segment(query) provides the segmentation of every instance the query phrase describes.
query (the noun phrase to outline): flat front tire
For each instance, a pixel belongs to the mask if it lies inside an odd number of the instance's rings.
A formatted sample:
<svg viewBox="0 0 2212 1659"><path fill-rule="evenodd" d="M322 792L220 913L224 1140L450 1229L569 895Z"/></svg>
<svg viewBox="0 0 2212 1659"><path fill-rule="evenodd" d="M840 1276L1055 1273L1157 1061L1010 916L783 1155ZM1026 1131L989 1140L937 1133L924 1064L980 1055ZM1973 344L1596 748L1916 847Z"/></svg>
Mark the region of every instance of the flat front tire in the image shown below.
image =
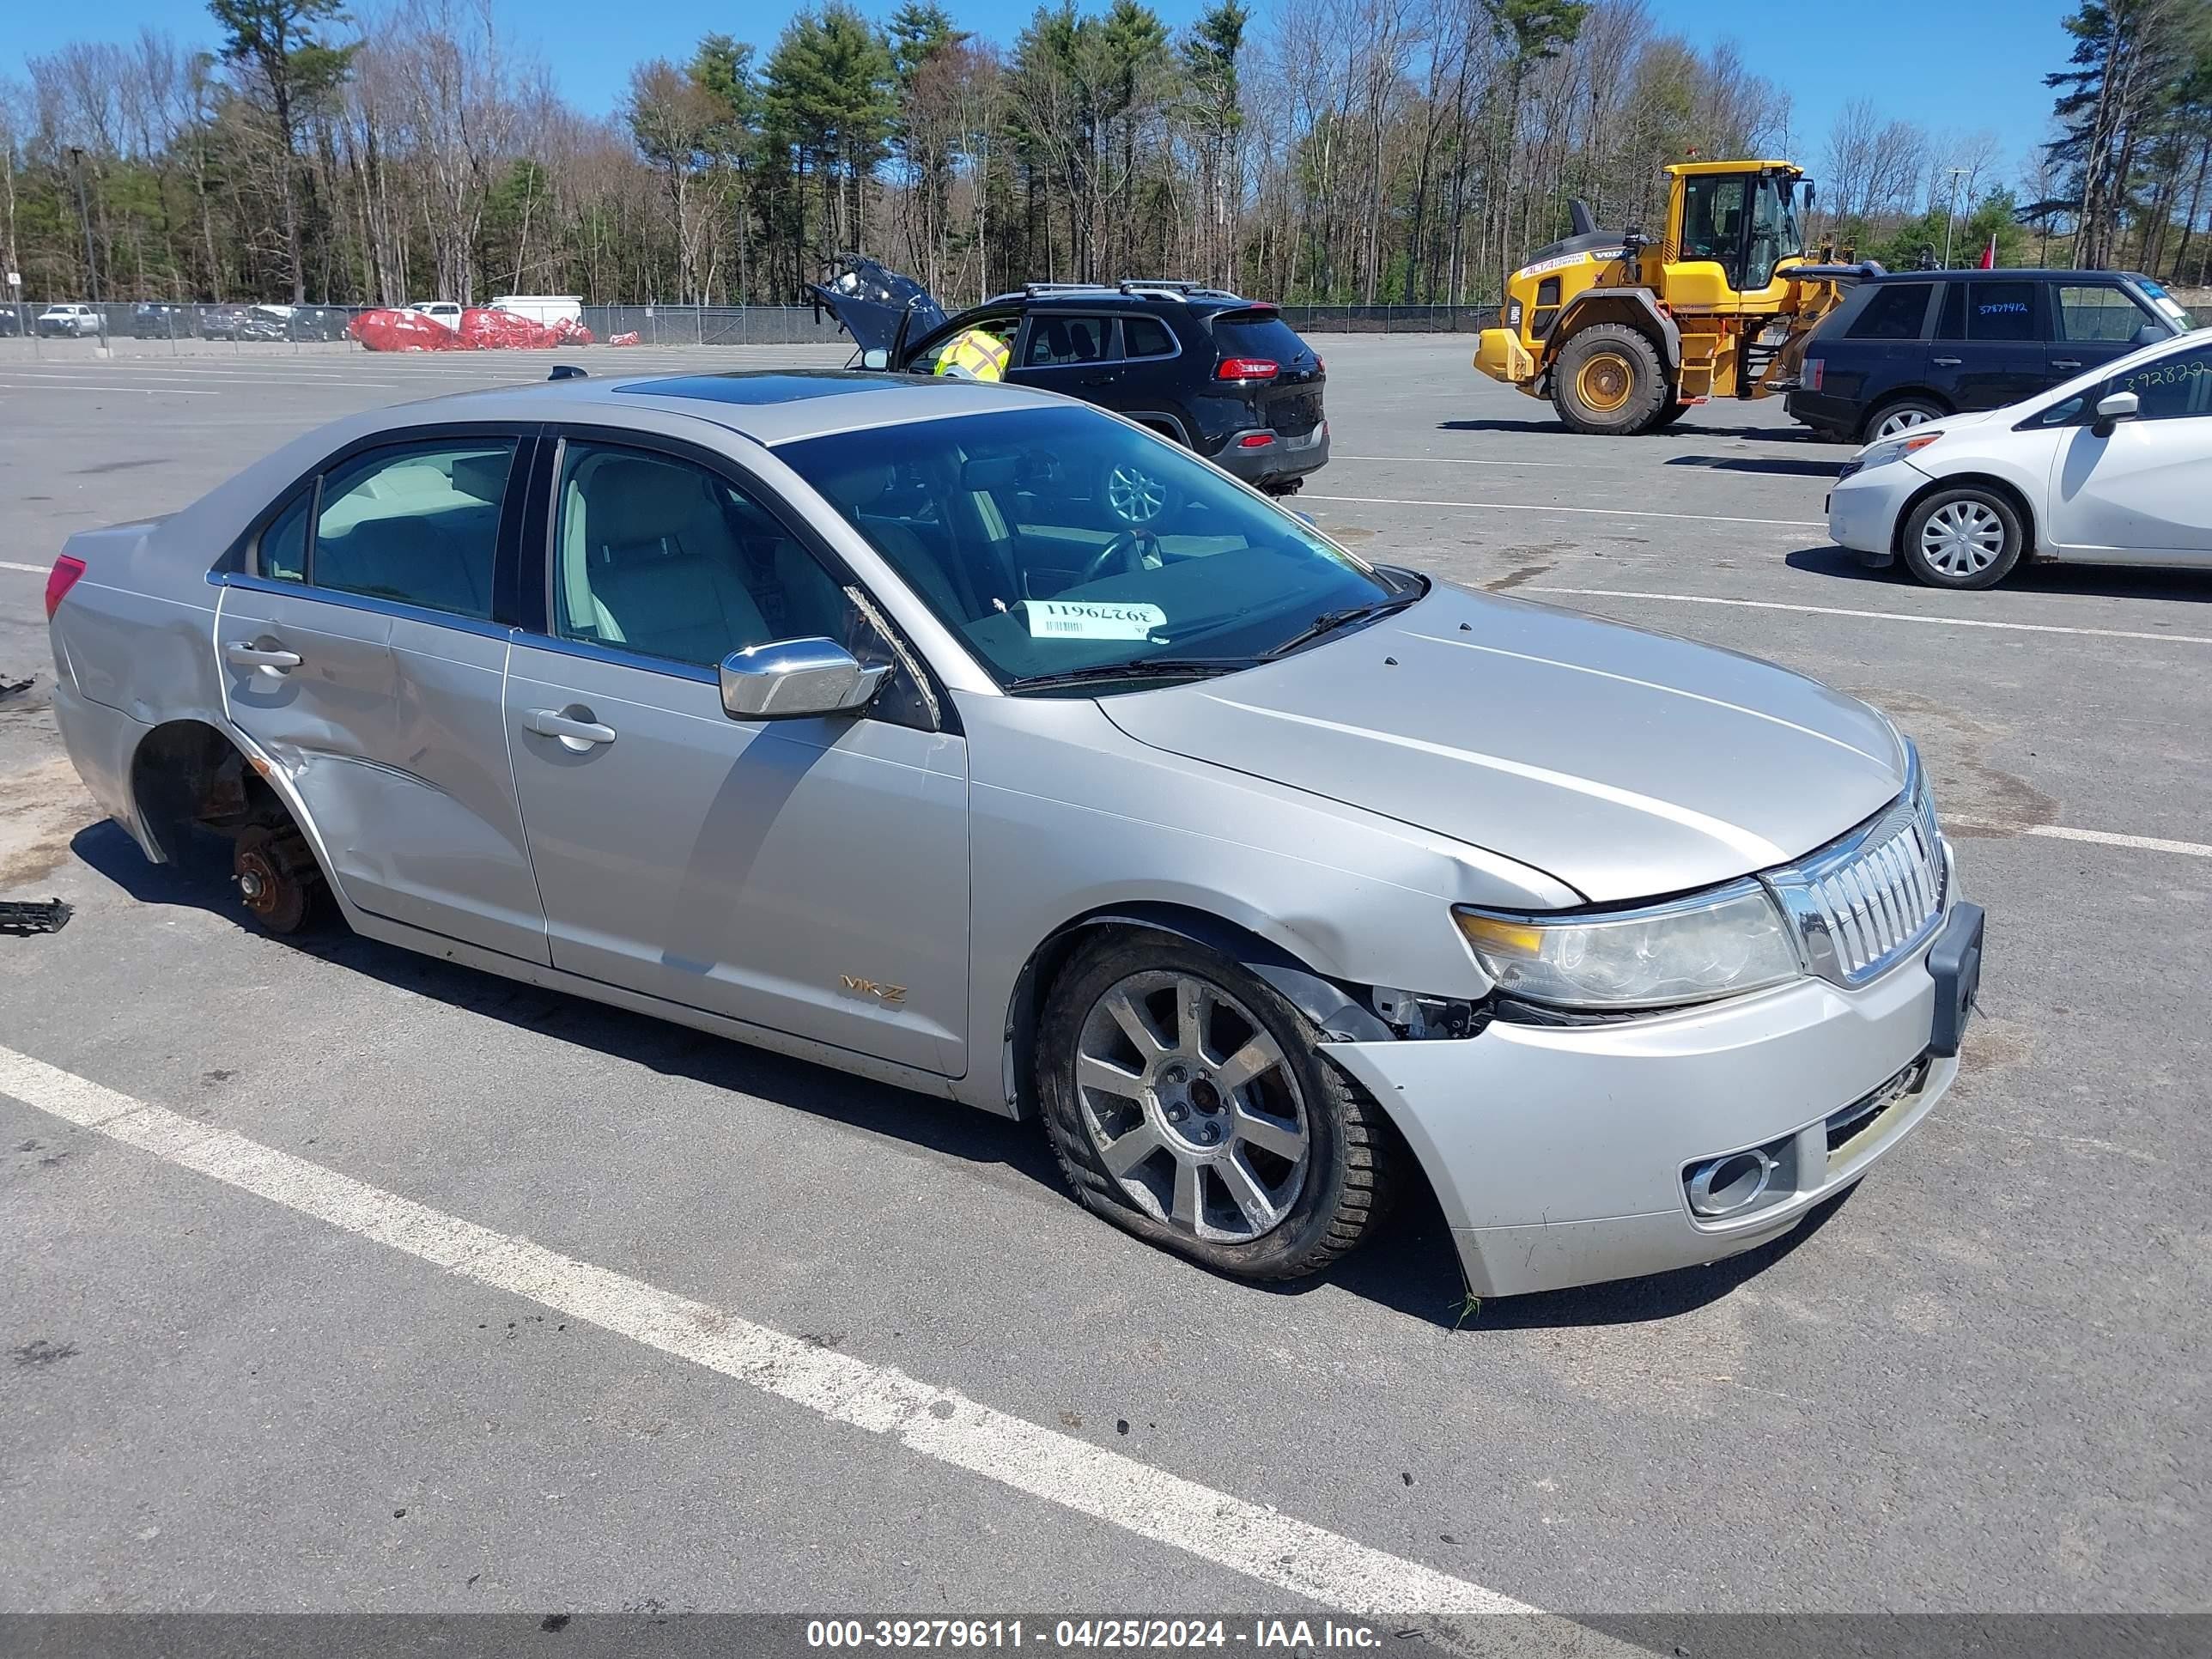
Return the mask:
<svg viewBox="0 0 2212 1659"><path fill-rule="evenodd" d="M1907 518L1900 547L1908 567L1918 580L1931 586L1959 591L1991 587L2014 569L2026 548L2025 525L2016 506L1999 491L1970 484L1939 490L1921 501Z"/></svg>
<svg viewBox="0 0 2212 1659"><path fill-rule="evenodd" d="M1036 1085L1046 1130L1064 1176L1085 1206L1139 1236L1233 1277L1261 1282L1300 1279L1324 1268L1365 1237L1387 1207L1395 1146L1376 1106L1317 1053L1315 1028L1272 988L1233 961L1174 936L1116 930L1079 948L1048 991L1036 1036Z"/></svg>

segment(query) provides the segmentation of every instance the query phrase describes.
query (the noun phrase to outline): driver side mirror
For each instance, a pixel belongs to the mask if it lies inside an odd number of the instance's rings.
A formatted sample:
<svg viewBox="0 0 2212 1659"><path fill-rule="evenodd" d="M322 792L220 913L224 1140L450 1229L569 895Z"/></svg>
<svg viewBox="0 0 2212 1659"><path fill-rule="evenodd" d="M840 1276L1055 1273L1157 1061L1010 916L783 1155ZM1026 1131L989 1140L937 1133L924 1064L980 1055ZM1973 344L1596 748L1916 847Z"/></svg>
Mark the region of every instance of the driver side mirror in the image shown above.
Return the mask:
<svg viewBox="0 0 2212 1659"><path fill-rule="evenodd" d="M872 348L865 350L862 355L861 366L868 370L883 370L890 368L890 353L886 349Z"/></svg>
<svg viewBox="0 0 2212 1659"><path fill-rule="evenodd" d="M2108 435L2118 422L2138 418L2139 399L2137 393L2128 391L2111 392L2098 402L2092 429L2099 436Z"/></svg>
<svg viewBox="0 0 2212 1659"><path fill-rule="evenodd" d="M864 666L850 653L830 639L817 637L770 641L745 647L726 656L720 665L719 680L723 707L729 718L745 720L806 718L857 713L872 700L893 672L889 664Z"/></svg>

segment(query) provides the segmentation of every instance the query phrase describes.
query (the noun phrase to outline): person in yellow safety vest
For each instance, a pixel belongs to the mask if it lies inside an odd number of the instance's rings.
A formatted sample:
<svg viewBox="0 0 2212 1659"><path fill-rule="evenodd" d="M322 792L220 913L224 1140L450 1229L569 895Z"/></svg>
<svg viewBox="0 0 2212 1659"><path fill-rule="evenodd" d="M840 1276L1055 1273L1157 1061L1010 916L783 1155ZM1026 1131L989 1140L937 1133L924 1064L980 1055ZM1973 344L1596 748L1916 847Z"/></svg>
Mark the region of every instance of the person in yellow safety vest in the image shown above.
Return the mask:
<svg viewBox="0 0 2212 1659"><path fill-rule="evenodd" d="M961 331L939 353L934 374L994 382L1002 380L1011 355L1009 343L980 326Z"/></svg>

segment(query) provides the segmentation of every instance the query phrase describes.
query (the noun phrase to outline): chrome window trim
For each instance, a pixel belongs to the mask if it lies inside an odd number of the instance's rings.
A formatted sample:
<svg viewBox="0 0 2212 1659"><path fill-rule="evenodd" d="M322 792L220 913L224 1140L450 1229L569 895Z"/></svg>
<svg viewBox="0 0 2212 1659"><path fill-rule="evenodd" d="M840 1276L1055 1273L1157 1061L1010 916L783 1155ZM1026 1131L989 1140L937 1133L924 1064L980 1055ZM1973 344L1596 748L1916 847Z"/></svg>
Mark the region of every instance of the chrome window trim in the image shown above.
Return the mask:
<svg viewBox="0 0 2212 1659"><path fill-rule="evenodd" d="M616 666L657 673L668 678L690 680L711 686L720 685L717 670L674 659L629 651L601 643L532 632L519 629L513 630L514 646Z"/></svg>
<svg viewBox="0 0 2212 1659"><path fill-rule="evenodd" d="M310 599L353 611L437 624L485 637L505 639L518 631L507 623L297 581L267 578L240 572L210 571L208 579L211 584L255 592Z"/></svg>

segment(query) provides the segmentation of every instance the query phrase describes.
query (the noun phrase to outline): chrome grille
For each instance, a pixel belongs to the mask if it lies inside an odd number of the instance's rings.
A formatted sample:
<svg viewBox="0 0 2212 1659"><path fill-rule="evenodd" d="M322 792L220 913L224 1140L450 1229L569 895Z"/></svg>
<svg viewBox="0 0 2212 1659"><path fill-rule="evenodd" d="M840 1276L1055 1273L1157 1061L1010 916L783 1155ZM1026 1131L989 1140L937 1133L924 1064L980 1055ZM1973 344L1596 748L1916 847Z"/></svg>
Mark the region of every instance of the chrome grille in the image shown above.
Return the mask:
<svg viewBox="0 0 2212 1659"><path fill-rule="evenodd" d="M1795 925L1808 964L1814 972L1837 983L1853 987L1875 978L1929 938L1940 921L1947 902L1948 871L1934 808L1915 767L1907 792L1875 819L1794 866L1766 878Z"/></svg>

